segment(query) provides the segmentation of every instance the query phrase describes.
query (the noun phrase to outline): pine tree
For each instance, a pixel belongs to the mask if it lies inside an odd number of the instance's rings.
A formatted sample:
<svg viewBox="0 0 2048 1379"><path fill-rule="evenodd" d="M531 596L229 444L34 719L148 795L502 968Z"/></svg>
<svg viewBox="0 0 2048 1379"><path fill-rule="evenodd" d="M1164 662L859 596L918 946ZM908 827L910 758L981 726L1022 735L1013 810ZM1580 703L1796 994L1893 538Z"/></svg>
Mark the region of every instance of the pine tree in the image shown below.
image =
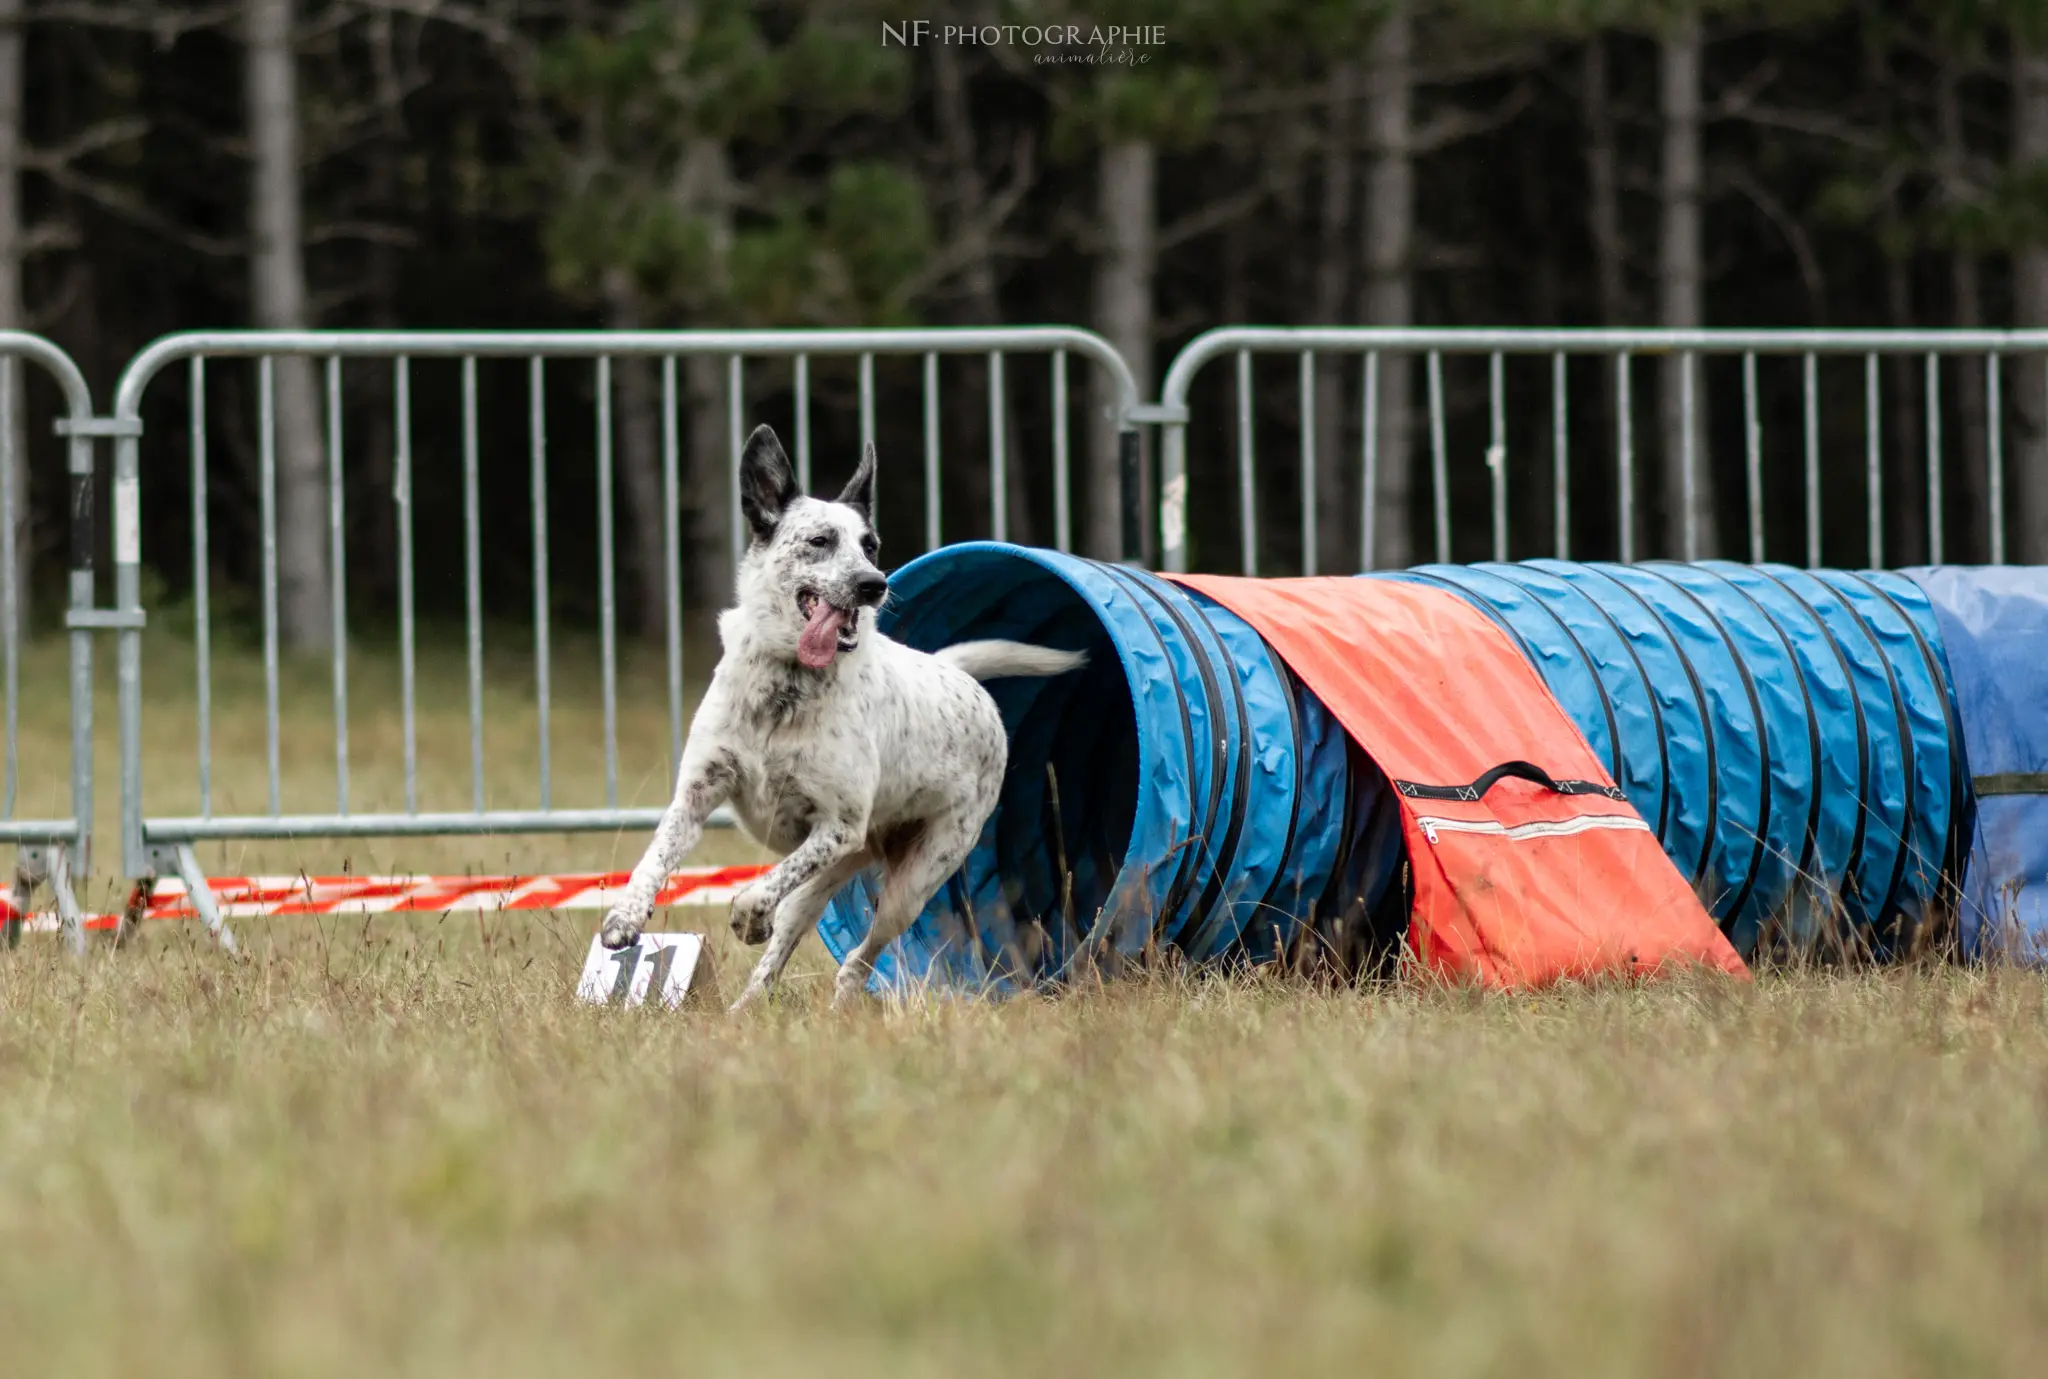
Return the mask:
<svg viewBox="0 0 2048 1379"><path fill-rule="evenodd" d="M859 112L891 110L903 97L903 63L845 8L821 4L787 35L769 33L752 7L729 0L690 5L636 5L611 28L578 27L544 50L541 85L557 123L534 156L549 207L543 234L556 285L573 296L602 304L613 327L874 324L908 321L914 308L905 295L930 239L922 189L913 174L888 157L838 159L822 174L789 153ZM686 458L693 603L722 608L732 590L726 383L722 360L699 356L684 362L690 419ZM644 627L659 630L665 605L655 389L646 364L626 364L620 374L621 467L629 493Z"/></svg>

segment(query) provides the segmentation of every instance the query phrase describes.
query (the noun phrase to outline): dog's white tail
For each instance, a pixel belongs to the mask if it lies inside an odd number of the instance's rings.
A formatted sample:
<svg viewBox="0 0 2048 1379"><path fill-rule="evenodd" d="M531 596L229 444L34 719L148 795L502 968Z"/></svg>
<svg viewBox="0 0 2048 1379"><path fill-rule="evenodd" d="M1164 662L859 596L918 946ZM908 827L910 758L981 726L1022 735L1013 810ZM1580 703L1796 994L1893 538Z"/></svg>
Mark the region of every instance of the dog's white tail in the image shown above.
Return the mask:
<svg viewBox="0 0 2048 1379"><path fill-rule="evenodd" d="M1049 676L1061 674L1087 664L1085 653L1061 651L1009 640L980 640L953 645L935 653L937 658L964 671L978 680L1008 677Z"/></svg>

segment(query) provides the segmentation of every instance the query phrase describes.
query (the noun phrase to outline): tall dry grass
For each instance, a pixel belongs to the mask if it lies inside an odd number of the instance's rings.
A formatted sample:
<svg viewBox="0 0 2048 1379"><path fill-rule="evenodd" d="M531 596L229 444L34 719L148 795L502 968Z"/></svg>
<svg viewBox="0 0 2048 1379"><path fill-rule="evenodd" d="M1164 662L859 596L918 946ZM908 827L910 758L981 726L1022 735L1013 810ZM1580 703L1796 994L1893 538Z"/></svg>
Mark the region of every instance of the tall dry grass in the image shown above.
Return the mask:
<svg viewBox="0 0 2048 1379"><path fill-rule="evenodd" d="M233 965L178 926L74 964L46 941L0 956L0 1367L19 1375L877 1374L1957 1375L2038 1373L2048 1349L2048 981L2032 974L1933 967L1494 996L1414 987L1338 993L1276 980L1160 978L999 1006L952 1000L832 1015L815 953L759 1018L588 1009L569 999L593 915L291 920L242 926L252 956ZM714 925L714 964L729 993L745 958ZM517 691L497 679L493 732L518 720ZM293 732L311 730L323 700L295 691ZM464 733L460 697L442 696L437 731ZM333 864L332 844L306 844L311 871ZM658 707L646 755L666 754Z"/></svg>

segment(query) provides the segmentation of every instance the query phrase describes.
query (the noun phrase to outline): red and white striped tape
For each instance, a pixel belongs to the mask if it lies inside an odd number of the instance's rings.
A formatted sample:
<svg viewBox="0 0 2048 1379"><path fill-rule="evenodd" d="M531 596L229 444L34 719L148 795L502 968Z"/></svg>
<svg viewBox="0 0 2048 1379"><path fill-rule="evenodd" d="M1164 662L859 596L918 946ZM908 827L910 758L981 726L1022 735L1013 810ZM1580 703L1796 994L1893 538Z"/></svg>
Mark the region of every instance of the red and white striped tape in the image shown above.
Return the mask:
<svg viewBox="0 0 2048 1379"><path fill-rule="evenodd" d="M209 887L224 919L294 915L607 909L622 892L631 877L629 871L526 876L266 877L210 877ZM764 865L689 868L674 873L656 898L657 906L716 906L728 904L740 889L770 870ZM188 919L197 917L181 880L159 879L142 914L146 920ZM55 932L60 924L53 910L28 914L25 927L36 932ZM120 916L98 913L85 918L86 929L112 929ZM10 891L0 886L0 920L17 917Z"/></svg>

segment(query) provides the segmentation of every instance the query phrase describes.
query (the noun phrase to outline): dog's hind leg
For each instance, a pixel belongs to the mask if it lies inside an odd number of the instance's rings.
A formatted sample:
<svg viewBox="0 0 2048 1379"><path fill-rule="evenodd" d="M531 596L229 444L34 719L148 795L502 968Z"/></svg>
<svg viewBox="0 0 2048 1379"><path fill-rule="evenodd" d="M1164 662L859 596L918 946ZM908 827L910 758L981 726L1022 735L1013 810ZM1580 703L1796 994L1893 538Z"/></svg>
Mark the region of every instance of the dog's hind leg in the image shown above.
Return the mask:
<svg viewBox="0 0 2048 1379"><path fill-rule="evenodd" d="M843 1006L860 998L871 975L876 957L912 924L938 889L962 864L978 839L987 809L974 812L963 811L938 820L920 832L901 854L891 857L870 930L841 965L835 980L834 1007Z"/></svg>
<svg viewBox="0 0 2048 1379"><path fill-rule="evenodd" d="M735 778L735 766L725 751L693 752L687 747L678 778L676 795L662 816L651 843L633 871L623 897L608 913L600 935L607 948L622 949L636 942L669 875L700 839L706 819L731 791Z"/></svg>
<svg viewBox="0 0 2048 1379"><path fill-rule="evenodd" d="M783 969L798 943L814 927L831 897L870 861L859 830L837 825L815 826L803 844L758 883L760 899L774 910L767 946L731 1010L736 1013L764 995Z"/></svg>

